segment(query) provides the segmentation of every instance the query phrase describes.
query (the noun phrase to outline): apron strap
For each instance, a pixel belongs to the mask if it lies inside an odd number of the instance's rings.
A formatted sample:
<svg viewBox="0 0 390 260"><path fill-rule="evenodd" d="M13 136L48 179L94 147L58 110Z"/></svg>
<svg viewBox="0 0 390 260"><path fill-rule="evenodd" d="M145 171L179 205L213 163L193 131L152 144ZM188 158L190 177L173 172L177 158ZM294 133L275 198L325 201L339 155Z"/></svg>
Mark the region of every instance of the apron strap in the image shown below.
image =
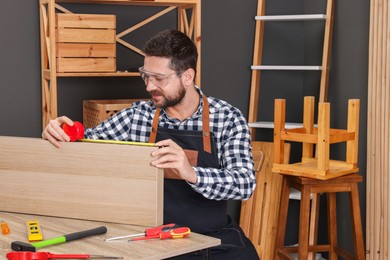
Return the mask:
<svg viewBox="0 0 390 260"><path fill-rule="evenodd" d="M160 108L157 108L153 119L151 132L150 134L149 143L155 143L156 141L157 132L158 128L158 124L160 113Z"/></svg>
<svg viewBox="0 0 390 260"><path fill-rule="evenodd" d="M206 152L211 153L211 147L209 119L209 106L207 98L204 94L203 96L203 100L204 104L202 115L202 129L203 143L204 151ZM153 119L151 132L150 134L149 143L155 143L156 141L158 127L158 123L160 114L160 108L157 108Z"/></svg>
<svg viewBox="0 0 390 260"><path fill-rule="evenodd" d="M203 94L203 99L204 105L202 115L202 127L203 139L203 143L204 151L210 153L211 153L210 129L209 112L209 106L208 101L206 95Z"/></svg>

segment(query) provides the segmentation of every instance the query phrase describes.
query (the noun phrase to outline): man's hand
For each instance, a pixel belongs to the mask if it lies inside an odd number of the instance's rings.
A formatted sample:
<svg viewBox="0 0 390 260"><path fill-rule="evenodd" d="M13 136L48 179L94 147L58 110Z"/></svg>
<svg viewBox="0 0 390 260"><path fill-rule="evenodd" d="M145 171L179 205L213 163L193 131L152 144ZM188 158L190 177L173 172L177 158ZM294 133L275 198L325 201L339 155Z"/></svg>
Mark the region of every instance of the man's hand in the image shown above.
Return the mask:
<svg viewBox="0 0 390 260"><path fill-rule="evenodd" d="M62 116L57 118L53 120L50 120L49 123L46 127L42 133L42 138L47 140L55 146L60 148L60 142L65 141L65 142L69 142L70 140L69 136L64 132L61 126L65 123L66 124L70 126L73 126L73 121L67 117L66 116Z"/></svg>
<svg viewBox="0 0 390 260"><path fill-rule="evenodd" d="M180 178L194 184L197 182L197 176L194 170L190 164L183 149L173 141L170 139L164 140L156 143L156 147L157 146L161 148L152 153L152 156L156 156L154 157L158 158L151 162L151 165L163 169L170 169L174 171Z"/></svg>

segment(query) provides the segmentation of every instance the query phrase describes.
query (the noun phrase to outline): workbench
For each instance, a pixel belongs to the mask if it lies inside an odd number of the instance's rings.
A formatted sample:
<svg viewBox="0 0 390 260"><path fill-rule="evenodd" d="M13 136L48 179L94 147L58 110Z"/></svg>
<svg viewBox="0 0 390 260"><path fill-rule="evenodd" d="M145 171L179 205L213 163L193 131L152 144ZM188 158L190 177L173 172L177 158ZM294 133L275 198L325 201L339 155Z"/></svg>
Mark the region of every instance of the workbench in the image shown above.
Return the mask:
<svg viewBox="0 0 390 260"><path fill-rule="evenodd" d="M28 243L26 222L30 220L38 220L44 240L59 237L68 234L103 226L107 227L107 233L103 235L98 235L46 247L42 248L36 251L42 252L74 254L81 254L79 253L94 255L120 256L127 260L134 259L163 259L188 253L200 250L207 256L209 248L220 244L220 240L215 238L193 233L187 238L162 240L158 239L128 242L127 239L106 242L105 239L112 237L140 233L144 232L146 227L140 226L74 219L15 213L0 211L0 220L6 221L10 229L10 233L6 236L0 232L0 259L6 259L6 253L12 251L10 246L12 241L19 241Z"/></svg>

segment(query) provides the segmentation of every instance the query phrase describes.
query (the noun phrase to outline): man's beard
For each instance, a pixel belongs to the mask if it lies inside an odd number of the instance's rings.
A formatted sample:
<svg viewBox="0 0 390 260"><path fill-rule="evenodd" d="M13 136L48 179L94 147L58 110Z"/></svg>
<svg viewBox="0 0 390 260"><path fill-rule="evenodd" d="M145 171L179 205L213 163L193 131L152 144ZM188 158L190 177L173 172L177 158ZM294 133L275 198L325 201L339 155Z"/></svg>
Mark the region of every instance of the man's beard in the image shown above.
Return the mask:
<svg viewBox="0 0 390 260"><path fill-rule="evenodd" d="M163 97L163 99L160 104L157 104L154 100L153 102L156 107L163 108L171 107L181 103L186 93L186 92L185 88L181 85L177 92L173 95L169 97L166 96L161 92L157 90L150 92L151 97L152 96L157 94L158 95L162 97Z"/></svg>

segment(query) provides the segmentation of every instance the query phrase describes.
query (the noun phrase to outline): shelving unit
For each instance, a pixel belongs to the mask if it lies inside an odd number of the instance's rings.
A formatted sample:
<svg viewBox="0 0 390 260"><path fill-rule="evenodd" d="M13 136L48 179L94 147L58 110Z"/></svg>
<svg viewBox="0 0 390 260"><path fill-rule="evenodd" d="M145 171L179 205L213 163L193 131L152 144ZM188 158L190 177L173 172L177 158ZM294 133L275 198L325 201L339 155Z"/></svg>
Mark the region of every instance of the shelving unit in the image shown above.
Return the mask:
<svg viewBox="0 0 390 260"><path fill-rule="evenodd" d="M57 68L56 53L56 23L55 18L56 10L65 13L73 13L59 4L100 4L113 5L136 6L156 6L165 7L159 12L151 16L121 32L116 35L116 43L123 45L130 50L143 56L142 50L123 40L123 36L127 35L143 26L172 11L176 10L178 15L177 28L193 39L199 53L197 68L196 84L200 85L201 29L201 0L179 0L175 1L169 0L146 0L142 1L122 0L39 0L40 10L40 27L41 49L41 64L42 68L41 72L42 84L42 124L44 128L50 120L57 117L57 102L58 98L57 93L57 77L130 77L139 76L139 72L112 72L106 73L102 72L74 73L58 73L56 69Z"/></svg>

